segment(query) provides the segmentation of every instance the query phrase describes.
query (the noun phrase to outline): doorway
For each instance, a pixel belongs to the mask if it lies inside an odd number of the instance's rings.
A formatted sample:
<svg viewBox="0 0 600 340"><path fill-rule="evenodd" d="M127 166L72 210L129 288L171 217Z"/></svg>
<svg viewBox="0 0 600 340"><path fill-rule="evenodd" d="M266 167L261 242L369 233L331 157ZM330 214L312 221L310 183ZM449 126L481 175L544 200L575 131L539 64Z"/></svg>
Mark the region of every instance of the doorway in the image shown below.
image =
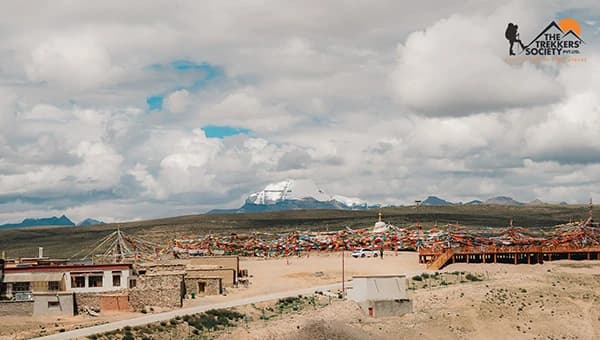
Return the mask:
<svg viewBox="0 0 600 340"><path fill-rule="evenodd" d="M198 282L198 292L199 294L204 293L205 293L206 286L206 282Z"/></svg>

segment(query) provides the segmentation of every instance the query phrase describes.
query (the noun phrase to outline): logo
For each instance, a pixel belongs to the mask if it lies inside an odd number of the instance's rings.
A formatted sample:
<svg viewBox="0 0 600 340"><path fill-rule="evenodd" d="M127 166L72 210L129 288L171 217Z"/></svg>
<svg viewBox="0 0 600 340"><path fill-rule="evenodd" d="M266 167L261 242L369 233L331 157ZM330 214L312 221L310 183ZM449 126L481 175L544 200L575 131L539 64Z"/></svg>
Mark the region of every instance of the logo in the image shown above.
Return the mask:
<svg viewBox="0 0 600 340"><path fill-rule="evenodd" d="M505 31L505 37L508 41L509 47L508 51L509 56L530 57L558 57L563 59L567 57L581 57L582 52L581 50L582 46L585 42L581 37L581 28L579 24L575 19L569 18L565 18L557 22L553 21L532 40L526 46L522 41L518 32L519 26L509 22Z"/></svg>

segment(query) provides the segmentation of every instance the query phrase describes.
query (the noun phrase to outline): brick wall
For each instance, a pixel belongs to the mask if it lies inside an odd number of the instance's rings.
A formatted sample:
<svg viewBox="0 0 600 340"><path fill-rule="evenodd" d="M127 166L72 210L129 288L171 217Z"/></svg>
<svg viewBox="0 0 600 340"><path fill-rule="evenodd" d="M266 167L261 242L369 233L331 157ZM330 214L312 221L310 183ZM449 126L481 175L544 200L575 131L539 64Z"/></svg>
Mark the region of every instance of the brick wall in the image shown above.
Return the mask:
<svg viewBox="0 0 600 340"><path fill-rule="evenodd" d="M33 307L34 301L0 301L0 316L33 316Z"/></svg>
<svg viewBox="0 0 600 340"><path fill-rule="evenodd" d="M102 295L100 298L101 310L102 312L111 311L128 311L130 307L129 306L129 299L128 295Z"/></svg>

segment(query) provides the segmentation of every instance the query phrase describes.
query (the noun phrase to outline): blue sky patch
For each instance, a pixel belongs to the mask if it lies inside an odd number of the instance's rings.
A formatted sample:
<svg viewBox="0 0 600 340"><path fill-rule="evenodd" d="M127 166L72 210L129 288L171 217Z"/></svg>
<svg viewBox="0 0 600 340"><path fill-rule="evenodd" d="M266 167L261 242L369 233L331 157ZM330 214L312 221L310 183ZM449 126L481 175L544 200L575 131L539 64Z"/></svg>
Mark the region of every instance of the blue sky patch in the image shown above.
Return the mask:
<svg viewBox="0 0 600 340"><path fill-rule="evenodd" d="M151 96L146 99L146 102L150 111L155 110L159 111L162 110L163 100L163 96L159 95L155 95L157 96Z"/></svg>
<svg viewBox="0 0 600 340"><path fill-rule="evenodd" d="M181 59L163 64L157 63L149 65L146 69L157 72L168 72L177 74L184 84L173 86L169 89L165 90L161 95L156 95L148 97L146 101L148 105L149 110L162 110L162 103L165 96L173 91L185 89L189 91L195 91L207 87L213 82L222 78L225 76L224 71L221 67L204 62L200 63L185 59Z"/></svg>
<svg viewBox="0 0 600 340"><path fill-rule="evenodd" d="M202 128L207 138L222 138L242 134L248 134L252 131L244 128L239 128L227 126L207 125Z"/></svg>

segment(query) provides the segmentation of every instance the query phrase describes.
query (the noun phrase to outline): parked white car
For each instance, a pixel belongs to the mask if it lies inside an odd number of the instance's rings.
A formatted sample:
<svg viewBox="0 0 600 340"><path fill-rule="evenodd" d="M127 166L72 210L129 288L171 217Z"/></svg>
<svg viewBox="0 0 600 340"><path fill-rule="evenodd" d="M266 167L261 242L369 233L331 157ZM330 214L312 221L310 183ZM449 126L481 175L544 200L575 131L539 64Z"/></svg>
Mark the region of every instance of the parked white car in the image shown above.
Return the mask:
<svg viewBox="0 0 600 340"><path fill-rule="evenodd" d="M363 257L361 258L368 257L378 257L378 253L368 248L362 248L360 249L354 250L352 253L352 257L356 258Z"/></svg>

